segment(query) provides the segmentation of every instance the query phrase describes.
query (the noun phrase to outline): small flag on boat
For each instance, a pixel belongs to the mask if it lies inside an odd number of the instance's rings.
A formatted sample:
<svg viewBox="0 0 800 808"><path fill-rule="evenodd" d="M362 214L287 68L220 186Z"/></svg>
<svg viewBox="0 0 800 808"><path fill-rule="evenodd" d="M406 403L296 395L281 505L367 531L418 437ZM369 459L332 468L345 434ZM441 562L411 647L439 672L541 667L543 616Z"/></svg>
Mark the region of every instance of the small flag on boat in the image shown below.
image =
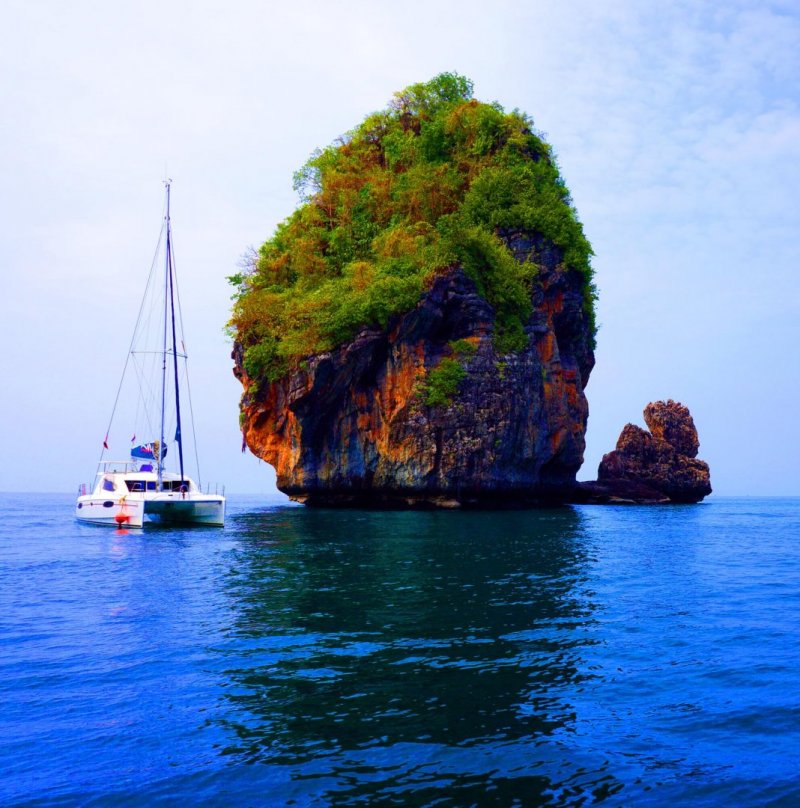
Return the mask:
<svg viewBox="0 0 800 808"><path fill-rule="evenodd" d="M160 442L156 440L150 443L140 445L136 446L131 449L131 457L139 459L153 459L158 460L160 452ZM167 447L165 444L163 455L163 457L166 457L167 451Z"/></svg>
<svg viewBox="0 0 800 808"><path fill-rule="evenodd" d="M108 434L106 434L106 435L103 442L104 449L108 450Z"/></svg>
<svg viewBox="0 0 800 808"><path fill-rule="evenodd" d="M135 432L131 439L131 443L134 443L136 438Z"/></svg>

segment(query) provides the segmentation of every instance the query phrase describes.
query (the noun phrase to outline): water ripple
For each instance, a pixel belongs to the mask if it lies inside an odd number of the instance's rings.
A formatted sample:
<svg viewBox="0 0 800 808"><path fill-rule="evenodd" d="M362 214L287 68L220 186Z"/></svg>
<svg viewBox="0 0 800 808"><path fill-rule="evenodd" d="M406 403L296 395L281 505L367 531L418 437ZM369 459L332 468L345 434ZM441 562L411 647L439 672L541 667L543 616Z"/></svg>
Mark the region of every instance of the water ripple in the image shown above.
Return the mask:
<svg viewBox="0 0 800 808"><path fill-rule="evenodd" d="M800 656L800 500L712 500L703 506L668 508L579 508L503 514L326 512L234 502L223 531L110 531L73 524L67 497L3 496L0 526L0 803L65 804L231 801L236 804L383 805L793 804L800 801L800 711L795 682Z"/></svg>

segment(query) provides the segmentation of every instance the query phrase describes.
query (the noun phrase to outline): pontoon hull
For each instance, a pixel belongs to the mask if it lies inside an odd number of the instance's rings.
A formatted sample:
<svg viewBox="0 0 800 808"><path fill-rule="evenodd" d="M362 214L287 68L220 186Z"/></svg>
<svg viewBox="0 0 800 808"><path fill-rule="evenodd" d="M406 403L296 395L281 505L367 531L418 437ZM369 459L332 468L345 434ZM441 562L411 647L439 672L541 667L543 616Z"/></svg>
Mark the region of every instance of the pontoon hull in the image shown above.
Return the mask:
<svg viewBox="0 0 800 808"><path fill-rule="evenodd" d="M134 527L142 527L145 510L145 503L142 499L135 500L126 498L116 499L86 495L78 498L75 513L76 518L80 521L92 524L121 528Z"/></svg>
<svg viewBox="0 0 800 808"><path fill-rule="evenodd" d="M184 524L224 526L225 507L224 498L215 496L211 497L181 499L178 495L176 498L146 500L144 510L146 521L160 522L166 524Z"/></svg>

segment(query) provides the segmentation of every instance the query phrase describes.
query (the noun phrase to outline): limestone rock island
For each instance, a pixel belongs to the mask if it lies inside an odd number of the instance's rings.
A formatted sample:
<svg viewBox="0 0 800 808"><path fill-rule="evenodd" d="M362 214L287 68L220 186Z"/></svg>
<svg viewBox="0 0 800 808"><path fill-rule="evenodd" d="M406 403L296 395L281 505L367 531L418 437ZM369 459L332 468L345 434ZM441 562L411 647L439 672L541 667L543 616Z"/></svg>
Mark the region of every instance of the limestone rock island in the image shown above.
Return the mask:
<svg viewBox="0 0 800 808"><path fill-rule="evenodd" d="M644 410L644 418L648 431L629 423L623 428L614 450L604 455L599 466L597 482L579 484L575 500L600 504L611 503L653 504L658 503L696 503L712 492L708 464L697 458L699 439L692 417L687 407L672 400L649 403Z"/></svg>
<svg viewBox="0 0 800 808"><path fill-rule="evenodd" d="M533 503L563 498L582 463L588 409L584 391L594 363L594 292L590 249L551 150L526 115L474 100L470 81L453 73L399 92L386 110L374 114L327 149L317 151L294 178L303 203L260 249L247 270L231 279L237 291L232 320L234 371L244 388L239 422L249 450L275 467L280 490L309 505L428 506L450 507Z"/></svg>

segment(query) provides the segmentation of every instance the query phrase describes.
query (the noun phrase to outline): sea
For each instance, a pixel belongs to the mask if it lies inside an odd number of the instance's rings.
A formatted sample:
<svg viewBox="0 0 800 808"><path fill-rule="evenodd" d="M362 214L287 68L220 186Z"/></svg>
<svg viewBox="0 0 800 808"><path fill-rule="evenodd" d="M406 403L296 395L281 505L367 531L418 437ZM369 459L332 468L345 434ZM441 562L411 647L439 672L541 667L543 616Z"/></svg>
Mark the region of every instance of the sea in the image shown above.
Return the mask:
<svg viewBox="0 0 800 808"><path fill-rule="evenodd" d="M230 495L225 528L119 530L77 524L72 495L2 494L0 498L0 801L1 805L582 806L800 806L800 498L713 498L692 507L582 506L507 512L387 512L315 510Z"/></svg>

